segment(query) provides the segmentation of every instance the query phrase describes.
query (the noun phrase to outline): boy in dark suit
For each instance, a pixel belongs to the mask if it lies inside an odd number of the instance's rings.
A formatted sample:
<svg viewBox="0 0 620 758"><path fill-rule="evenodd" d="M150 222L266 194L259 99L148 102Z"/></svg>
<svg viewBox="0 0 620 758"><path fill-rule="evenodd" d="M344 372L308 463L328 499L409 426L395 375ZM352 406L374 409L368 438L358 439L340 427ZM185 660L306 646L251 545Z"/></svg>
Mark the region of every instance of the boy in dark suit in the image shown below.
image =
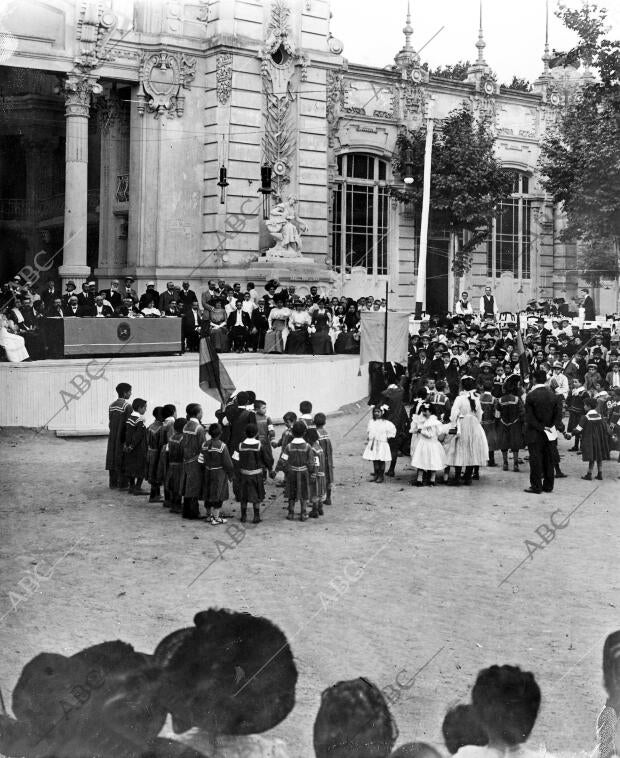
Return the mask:
<svg viewBox="0 0 620 758"><path fill-rule="evenodd" d="M147 434L143 416L146 411L147 401L137 397L132 404L133 409L125 424L125 441L123 447L123 468L129 482L129 495L145 495L150 493L142 489L142 483L145 477L147 464Z"/></svg>
<svg viewBox="0 0 620 758"><path fill-rule="evenodd" d="M126 487L127 483L122 474L122 452L125 439L125 424L132 411L132 406L129 402L132 390L131 384L126 383L120 383L116 386L117 398L109 407L109 434L108 438L105 469L109 472L109 488Z"/></svg>

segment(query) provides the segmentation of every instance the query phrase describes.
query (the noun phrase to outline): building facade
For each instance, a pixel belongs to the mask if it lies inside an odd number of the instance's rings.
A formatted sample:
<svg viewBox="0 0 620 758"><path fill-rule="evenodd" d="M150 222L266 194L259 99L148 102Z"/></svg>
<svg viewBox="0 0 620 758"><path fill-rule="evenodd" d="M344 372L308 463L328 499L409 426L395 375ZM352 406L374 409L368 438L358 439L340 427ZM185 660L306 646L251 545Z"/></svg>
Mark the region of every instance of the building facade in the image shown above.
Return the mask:
<svg viewBox="0 0 620 758"><path fill-rule="evenodd" d="M275 277L304 291L316 283L330 293L381 295L387 287L398 308L414 309L419 223L410 206L395 201L389 189L403 184L390 165L399 129L417 127L429 116L437 123L463 104L492 119L500 161L513 172L513 195L497 213L490 241L475 253L470 273L456 282L449 262L455 241L445 230L430 228L427 267L427 310L449 310L460 288L475 295L490 282L504 310L513 310L531 299L575 296L579 284L574 247L558 241L563 217L542 190L537 172L540 141L581 79L574 69L550 69L548 47L532 93L503 89L485 60L482 28L477 43L477 58L464 82L429 77L412 43L413 30L408 16L401 50L385 69L354 65L343 56L343 44L331 35L328 0L98 0L19 0L0 19L0 277L5 281L24 267L54 259L48 272L78 282L93 275L106 287L111 278L131 275L142 281L188 280L199 291L210 278L259 283ZM290 259L267 254L275 241L267 218L278 203L290 203L292 225L301 230L302 254ZM264 210L265 195L261 193L261 166L271 166L271 209ZM601 309L616 310L614 297L601 290ZM395 49L401 42L400 32L395 32Z"/></svg>

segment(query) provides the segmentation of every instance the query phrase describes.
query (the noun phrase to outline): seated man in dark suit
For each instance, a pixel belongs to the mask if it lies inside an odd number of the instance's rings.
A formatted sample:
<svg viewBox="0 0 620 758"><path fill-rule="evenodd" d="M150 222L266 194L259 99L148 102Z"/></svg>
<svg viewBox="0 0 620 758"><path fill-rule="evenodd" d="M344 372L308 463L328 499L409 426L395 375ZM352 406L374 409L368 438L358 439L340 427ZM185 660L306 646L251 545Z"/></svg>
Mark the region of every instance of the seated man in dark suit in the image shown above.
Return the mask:
<svg viewBox="0 0 620 758"><path fill-rule="evenodd" d="M116 309L115 313L116 317L129 318L139 318L143 315L140 313L135 300L130 296L126 296L123 300L121 305Z"/></svg>
<svg viewBox="0 0 620 758"><path fill-rule="evenodd" d="M63 318L64 314L61 296L57 296L52 302L48 303L45 309L45 316L49 318L50 317L58 317Z"/></svg>
<svg viewBox="0 0 620 758"><path fill-rule="evenodd" d="M194 352L198 350L200 337L203 329L205 318L205 313L199 310L198 302L194 300L191 305L190 309L185 312L182 317L182 339L185 350Z"/></svg>
<svg viewBox="0 0 620 758"><path fill-rule="evenodd" d="M80 317L80 307L78 303L77 295L73 295L69 297L67 305L64 307L63 312L65 318L76 317Z"/></svg>
<svg viewBox="0 0 620 758"><path fill-rule="evenodd" d="M156 306L159 302L160 294L155 288L155 282L149 281L147 284L146 291L140 296L138 306L140 310L144 309L151 300Z"/></svg>
<svg viewBox="0 0 620 758"><path fill-rule="evenodd" d="M231 345L234 352L243 352L246 348L247 343L250 335L251 325L251 319L248 313L242 309L243 301L238 299L235 303L235 311L231 312L227 319L227 326L231 341Z"/></svg>
<svg viewBox="0 0 620 758"><path fill-rule="evenodd" d="M251 313L251 327L250 344L253 351L262 350L264 347L265 335L270 326L266 315L264 302L261 300Z"/></svg>
<svg viewBox="0 0 620 758"><path fill-rule="evenodd" d="M109 318L114 316L114 310L108 305L104 304L103 296L97 295L95 298L94 304L87 303L81 307L79 315L82 317L88 317Z"/></svg>
<svg viewBox="0 0 620 758"><path fill-rule="evenodd" d="M545 369L539 369L533 374L535 383L527 395L525 403L525 435L529 453L530 475L530 487L524 491L533 494L539 494L543 492L552 492L554 485L554 450L546 432L561 424L561 413L560 406L556 401L554 392L546 386L547 376Z"/></svg>

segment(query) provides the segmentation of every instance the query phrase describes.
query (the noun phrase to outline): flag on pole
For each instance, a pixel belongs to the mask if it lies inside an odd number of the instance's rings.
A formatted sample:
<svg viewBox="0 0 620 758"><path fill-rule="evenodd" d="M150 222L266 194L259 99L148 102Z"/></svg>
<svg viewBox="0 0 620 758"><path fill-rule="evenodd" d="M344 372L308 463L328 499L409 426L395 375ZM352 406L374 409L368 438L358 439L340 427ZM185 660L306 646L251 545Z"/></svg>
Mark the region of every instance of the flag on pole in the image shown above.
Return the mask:
<svg viewBox="0 0 620 758"><path fill-rule="evenodd" d="M387 362L395 362L406 366L408 359L409 313L396 311L361 313L360 334L360 366L373 361L384 363L384 351ZM387 334L384 326L387 318Z"/></svg>
<svg viewBox="0 0 620 758"><path fill-rule="evenodd" d="M223 404L224 406L235 390L235 386L222 363L209 338L203 336L200 340L199 361L199 385L201 390Z"/></svg>
<svg viewBox="0 0 620 758"><path fill-rule="evenodd" d="M520 324L516 335L516 350L519 360L521 376L524 379L529 376L529 368L527 356L522 338Z"/></svg>

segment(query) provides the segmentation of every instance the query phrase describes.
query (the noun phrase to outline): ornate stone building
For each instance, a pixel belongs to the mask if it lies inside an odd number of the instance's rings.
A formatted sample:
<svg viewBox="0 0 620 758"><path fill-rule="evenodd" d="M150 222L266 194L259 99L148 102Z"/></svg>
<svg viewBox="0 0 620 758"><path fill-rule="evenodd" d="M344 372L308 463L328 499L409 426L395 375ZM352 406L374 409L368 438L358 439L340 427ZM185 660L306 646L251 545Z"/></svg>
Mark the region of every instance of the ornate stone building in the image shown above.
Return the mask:
<svg viewBox="0 0 620 758"><path fill-rule="evenodd" d="M390 167L398 130L419 125L429 113L437 122L465 102L476 112L490 114L497 134L497 155L514 173L514 196L497 214L490 243L476 253L471 271L459 284L474 293L490 281L506 310L533 298L574 295L578 283L574 250L557 241L563 219L541 189L536 170L541 138L578 82L577 71L550 68L548 49L532 93L501 89L484 56L485 45L481 28L476 59L465 82L429 77L412 45L413 28L407 17L404 45L392 64L380 69L355 65L343 57L343 44L331 35L328 0L81 0L19 0L0 19L0 277L5 280L33 261L41 249L53 254L60 278L82 280L93 273L103 285L124 274L161 283L189 279L197 290L210 278L261 282L275 275L304 289L317 282L331 292L381 294L387 281L401 308L413 308L419 230L410 209L392 200L389 187L403 183ZM446 310L453 301L455 284L450 268L451 238L443 229L430 229L427 274L427 307ZM265 222L264 204L290 200L288 226L302 230L299 257L280 258L264 254L274 247L273 224ZM261 194L261 166L271 166L272 197Z"/></svg>

